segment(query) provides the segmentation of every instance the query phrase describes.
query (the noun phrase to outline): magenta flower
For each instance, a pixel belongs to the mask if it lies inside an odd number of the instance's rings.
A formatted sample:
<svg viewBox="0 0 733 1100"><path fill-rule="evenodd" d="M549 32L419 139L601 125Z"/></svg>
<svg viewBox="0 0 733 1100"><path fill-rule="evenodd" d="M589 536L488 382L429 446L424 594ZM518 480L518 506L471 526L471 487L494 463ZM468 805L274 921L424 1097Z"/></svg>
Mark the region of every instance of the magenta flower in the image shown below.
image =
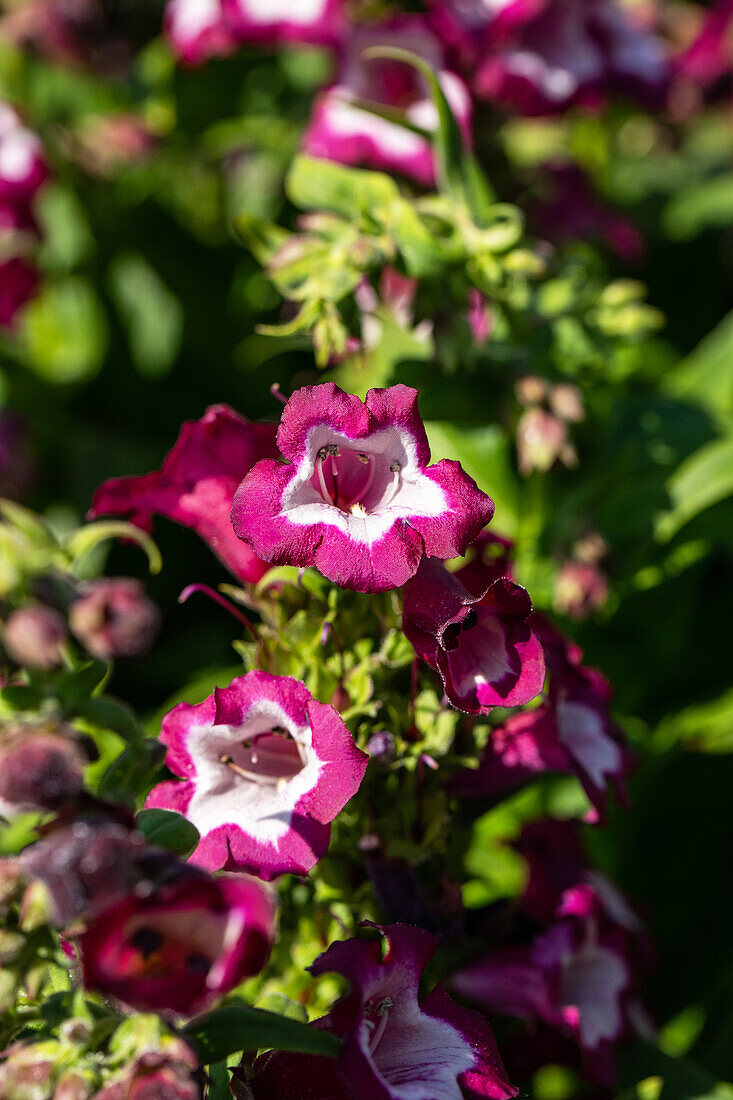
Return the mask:
<svg viewBox="0 0 733 1100"><path fill-rule="evenodd" d="M532 609L527 591L507 578L497 579L481 593L474 595L437 560L429 558L423 560L416 575L404 587L403 629L419 656L439 672L448 698L458 709L471 713L485 714L495 706L515 706L527 703L543 690L545 667L542 647L526 621Z"/></svg>
<svg viewBox="0 0 733 1100"><path fill-rule="evenodd" d="M534 20L522 23L507 42L503 43L483 61L476 75L475 88L479 95L528 115L552 114L575 104L594 106L599 104L611 93L623 93L657 105L664 99L669 73L662 41L645 28L635 23L615 0L549 0Z"/></svg>
<svg viewBox="0 0 733 1100"><path fill-rule="evenodd" d="M307 1095L345 1100L461 1100L462 1096L505 1100L518 1094L507 1078L489 1025L478 1013L456 1006L439 985L420 1000L418 990L423 971L438 946L434 937L424 930L397 923L381 929L389 947L383 958L380 942L354 939L333 944L310 968L316 976L332 971L347 977L352 989L317 1026L327 1028L345 1040L338 1065L322 1058L273 1052L258 1059L252 1084L256 1100L295 1100Z"/></svg>
<svg viewBox="0 0 733 1100"><path fill-rule="evenodd" d="M160 613L156 605L146 597L143 584L135 578L99 578L81 585L78 597L72 602L69 613L70 630L91 655L104 661L120 658L141 656L149 649L160 627Z"/></svg>
<svg viewBox="0 0 733 1100"><path fill-rule="evenodd" d="M9 202L21 206L29 202L46 178L47 174L41 142L37 135L23 125L15 110L6 103L0 103L0 202Z"/></svg>
<svg viewBox="0 0 733 1100"><path fill-rule="evenodd" d="M334 45L339 41L345 29L344 14L344 0L223 0L223 8L230 25L239 42L268 44L288 42Z"/></svg>
<svg viewBox="0 0 733 1100"><path fill-rule="evenodd" d="M577 165L549 164L544 171L549 187L549 195L535 206L533 219L541 235L554 243L599 237L611 250L625 260L638 260L644 253L644 240L638 228L597 194L590 180Z"/></svg>
<svg viewBox="0 0 733 1100"><path fill-rule="evenodd" d="M733 52L731 48L731 27L733 27L733 0L718 0L705 13L700 32L688 48L674 60L675 75L679 75L708 92L715 92L719 83L729 82L733 68Z"/></svg>
<svg viewBox="0 0 733 1100"><path fill-rule="evenodd" d="M364 59L363 52L371 47L388 46L408 49L427 59L435 70L464 135L466 142L470 142L472 106L468 90L460 78L446 69L443 50L424 19L419 16L404 16L380 27L371 26L352 29L343 46L338 82L318 97L304 141L304 149L312 155L348 164L363 164L404 174L427 186L434 184L435 170L431 143L425 137L360 107L358 100L403 112L406 121L428 131L437 130L438 116L424 78L408 64L388 59Z"/></svg>
<svg viewBox="0 0 733 1100"><path fill-rule="evenodd" d="M284 410L277 439L288 466L267 459L256 464L240 485L234 500L232 519L235 531L262 558L275 564L315 565L325 577L344 587L370 593L398 587L414 575L425 554L447 559L460 555L493 515L493 503L455 461L445 460L429 467L430 453L424 426L417 409L417 391L402 385L368 391L365 403L330 383L296 390Z"/></svg>
<svg viewBox="0 0 733 1100"><path fill-rule="evenodd" d="M178 810L194 824L202 837L190 861L208 869L246 870L268 879L285 872L306 873L326 852L330 837L330 824L359 788L369 758L354 745L351 735L333 707L315 701L301 682L253 670L195 706L181 703L164 718L161 739L168 747L166 763L184 782L166 781L152 790L145 805Z"/></svg>
<svg viewBox="0 0 733 1100"><path fill-rule="evenodd" d="M101 913L79 938L85 985L141 1010L167 1010L188 1015L200 1010L264 966L273 934L273 905L264 887L252 880L224 878L213 879L195 868L185 867L151 891L132 893Z"/></svg>
<svg viewBox="0 0 733 1100"><path fill-rule="evenodd" d="M259 459L277 454L273 426L250 423L225 405L210 406L201 420L186 422L175 445L164 461L161 470L139 477L118 478L107 481L96 491L89 518L107 514L129 516L134 524L148 529L153 514L162 515L197 532L238 580L255 583L268 569L249 548L235 537L229 517L234 492L242 477Z"/></svg>
<svg viewBox="0 0 733 1100"><path fill-rule="evenodd" d="M39 278L38 271L22 258L16 255L0 263L0 326L9 327L13 325L22 307L28 302L38 288Z"/></svg>
<svg viewBox="0 0 733 1100"><path fill-rule="evenodd" d="M226 55L236 48L237 42L224 16L221 0L168 0L164 14L164 28L166 37L173 51L187 65L199 65L210 57Z"/></svg>
<svg viewBox="0 0 733 1100"><path fill-rule="evenodd" d="M633 764L634 758L610 714L611 692L607 682L598 671L580 665L581 653L573 645L564 646L562 636L535 613L531 619L532 629L541 640L550 677L549 699L537 709L512 716L493 732L476 769L464 769L450 782L453 793L463 797L484 797L528 781L545 772L576 774L594 807L587 820L598 820L605 810L609 786L620 800L626 801L625 779Z"/></svg>
<svg viewBox="0 0 733 1100"><path fill-rule="evenodd" d="M514 28L530 20L547 5L547 0L429 0L431 25L462 68L472 70L490 48L500 41Z"/></svg>

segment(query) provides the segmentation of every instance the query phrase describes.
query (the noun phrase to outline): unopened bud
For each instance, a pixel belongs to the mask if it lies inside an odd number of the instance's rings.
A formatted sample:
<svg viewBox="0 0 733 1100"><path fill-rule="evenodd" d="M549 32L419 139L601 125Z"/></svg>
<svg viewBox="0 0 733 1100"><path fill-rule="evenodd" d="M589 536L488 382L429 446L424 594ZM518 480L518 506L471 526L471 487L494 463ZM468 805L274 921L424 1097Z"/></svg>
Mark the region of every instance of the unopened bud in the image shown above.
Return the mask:
<svg viewBox="0 0 733 1100"><path fill-rule="evenodd" d="M566 444L567 430L566 425L553 414L534 407L523 414L517 426L517 447L519 471L526 476L533 471L547 472L560 456Z"/></svg>
<svg viewBox="0 0 733 1100"><path fill-rule="evenodd" d="M578 620L582 620L604 605L608 597L608 584L605 576L596 564L590 562L568 561L561 568L556 578L554 605L557 612Z"/></svg>
<svg viewBox="0 0 733 1100"><path fill-rule="evenodd" d="M4 647L10 658L18 665L33 668L51 669L60 663L62 647L67 637L66 624L61 615L54 609L41 605L18 609L10 614L5 624L2 638Z"/></svg>
<svg viewBox="0 0 733 1100"><path fill-rule="evenodd" d="M522 406L526 407L530 407L541 404L545 400L548 390L548 386L545 380L536 376L529 375L521 378L516 382L515 389L517 399Z"/></svg>
<svg viewBox="0 0 733 1100"><path fill-rule="evenodd" d="M568 384L561 384L551 388L549 394L549 403L552 410L556 415L567 422L581 422L585 417L585 412L582 395L578 387Z"/></svg>
<svg viewBox="0 0 733 1100"><path fill-rule="evenodd" d="M376 763L385 766L390 764L394 761L396 753L395 742L394 736L389 731L378 731L371 736L366 746L366 750L371 759L374 759Z"/></svg>
<svg viewBox="0 0 733 1100"><path fill-rule="evenodd" d="M63 735L68 727L58 726L51 732L41 729L36 733L33 726L26 730L19 726L0 748L0 808L11 813L37 809L51 811L58 809L77 795L82 790L84 759L74 740Z"/></svg>
<svg viewBox="0 0 733 1100"><path fill-rule="evenodd" d="M140 581L128 578L106 578L88 583L82 594L72 605L69 618L72 632L92 656L102 660L139 656L148 650L159 628L160 616L158 609L147 597Z"/></svg>
<svg viewBox="0 0 733 1100"><path fill-rule="evenodd" d="M0 1096L5 1100L46 1100L53 1095L53 1082L56 1071L55 1055L58 1045L52 1042L31 1044L14 1044L5 1053L5 1060L0 1066Z"/></svg>
<svg viewBox="0 0 733 1100"><path fill-rule="evenodd" d="M76 1070L68 1070L59 1080L53 1095L53 1100L87 1100L94 1095L94 1085L88 1076L84 1076Z"/></svg>

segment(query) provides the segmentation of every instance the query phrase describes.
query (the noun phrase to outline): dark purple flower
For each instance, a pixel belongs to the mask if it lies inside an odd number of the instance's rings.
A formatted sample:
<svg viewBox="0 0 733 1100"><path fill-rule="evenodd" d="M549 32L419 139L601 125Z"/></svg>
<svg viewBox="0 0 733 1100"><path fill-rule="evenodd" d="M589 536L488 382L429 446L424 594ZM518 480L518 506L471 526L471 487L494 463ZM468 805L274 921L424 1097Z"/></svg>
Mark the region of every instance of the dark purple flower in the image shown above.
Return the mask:
<svg viewBox="0 0 733 1100"><path fill-rule="evenodd" d="M267 44L289 42L334 45L339 41L345 29L344 0L222 0L223 8L228 21L239 42Z"/></svg>
<svg viewBox="0 0 733 1100"><path fill-rule="evenodd" d="M148 529L153 515L160 514L197 532L238 579L255 583L267 572L267 566L243 543L234 534L229 517L234 493L243 476L260 459L277 455L274 426L252 424L225 405L210 406L201 420L186 422L175 445L164 461L161 470L142 476L113 479L104 483L97 491L89 515L91 519L108 514L129 516L133 523Z"/></svg>
<svg viewBox="0 0 733 1100"><path fill-rule="evenodd" d="M550 114L563 111L573 104L597 106L611 93L627 94L657 105L663 102L669 74L667 61L661 40L633 20L616 0L548 0L535 18L520 25L507 41L501 43L485 57L476 75L475 88L479 95L528 115Z"/></svg>
<svg viewBox="0 0 733 1100"><path fill-rule="evenodd" d="M538 695L544 685L545 669L542 647L527 623L532 607L526 590L507 578L498 579L481 593L474 595L440 562L428 557L404 588L403 630L418 654L440 673L447 697L457 708L472 713L486 714L495 706L521 706Z"/></svg>
<svg viewBox="0 0 733 1100"><path fill-rule="evenodd" d="M175 810L185 815L196 827L202 837L190 860L208 869L246 870L268 879L285 872L306 873L326 852L330 837L330 823L359 788L369 758L355 746L351 735L333 707L315 701L301 682L253 670L194 707L182 702L164 718L161 739L168 746L167 765L185 781L166 781L153 789L145 805Z"/></svg>
<svg viewBox="0 0 733 1100"><path fill-rule="evenodd" d="M429 932L400 923L381 928L389 948L383 957L381 942L352 939L333 944L311 967L314 976L334 971L348 979L352 990L316 1026L328 1029L345 1040L338 1064L322 1058L273 1052L258 1059L252 1084L256 1100L294 1100L309 1096L343 1100L458 1100L465 1096L476 1100L487 1097L502 1100L516 1096L517 1090L509 1083L488 1023L479 1014L457 1006L439 985L420 1000L418 987L425 968L438 944Z"/></svg>
<svg viewBox="0 0 733 1100"><path fill-rule="evenodd" d="M81 589L79 597L72 603L69 614L70 627L73 633L91 655L101 660L140 656L150 648L160 626L160 614L158 609L146 596L143 584L139 580L128 578L103 578L86 583Z"/></svg>
<svg viewBox="0 0 733 1100"><path fill-rule="evenodd" d="M3 628L2 637L3 645L9 657L18 665L33 668L51 669L60 663L62 648L67 638L66 624L62 616L54 609L40 604L20 608L12 612L8 617Z"/></svg>
<svg viewBox="0 0 733 1100"><path fill-rule="evenodd" d="M352 29L343 45L338 81L317 99L304 141L305 150L315 156L350 164L364 164L389 171L400 172L427 186L434 184L435 169L431 142L423 136L362 108L360 100L403 113L406 122L429 131L437 130L438 116L424 78L414 68L401 62L384 58L364 59L366 49L385 46L407 49L425 58L435 70L466 140L470 142L472 106L468 90L460 78L446 69L442 48L423 16L401 16L382 26L366 26Z"/></svg>
<svg viewBox="0 0 733 1100"><path fill-rule="evenodd" d="M365 403L330 383L298 389L286 405L278 432L278 444L289 465L266 459L256 464L237 490L231 515L235 531L261 557L275 564L315 565L324 576L344 587L367 593L398 587L414 575L425 554L448 559L460 555L493 515L493 503L455 461L445 460L431 466L427 436L417 408L417 391L402 385L368 391Z"/></svg>
<svg viewBox="0 0 733 1100"><path fill-rule="evenodd" d="M567 241L583 241L599 236L609 248L625 260L638 260L644 252L644 240L638 228L597 194L585 173L576 165L555 165L546 165L544 172L549 194L534 206L531 216L539 233L553 243L563 243Z"/></svg>
<svg viewBox="0 0 733 1100"><path fill-rule="evenodd" d="M24 420L5 408L0 413L0 496L15 500L21 500L27 492L33 480L33 457Z"/></svg>
<svg viewBox="0 0 733 1100"><path fill-rule="evenodd" d="M195 868L182 865L180 872L151 891L131 893L111 907L102 911L79 938L85 985L139 1009L193 1014L264 967L273 934L273 904L264 888L252 879L224 877L214 879Z"/></svg>

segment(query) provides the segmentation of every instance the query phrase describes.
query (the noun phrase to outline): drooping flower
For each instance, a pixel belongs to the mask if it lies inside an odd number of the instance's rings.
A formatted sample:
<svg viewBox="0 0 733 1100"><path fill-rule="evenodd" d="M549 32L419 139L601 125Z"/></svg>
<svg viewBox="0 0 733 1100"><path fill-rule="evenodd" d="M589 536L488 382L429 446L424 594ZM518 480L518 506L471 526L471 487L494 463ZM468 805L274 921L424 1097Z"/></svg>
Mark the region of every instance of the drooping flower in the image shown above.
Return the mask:
<svg viewBox="0 0 733 1100"><path fill-rule="evenodd" d="M554 605L557 612L578 620L584 619L605 605L609 591L607 578L596 562L571 559L563 563L555 579Z"/></svg>
<svg viewBox="0 0 733 1100"><path fill-rule="evenodd" d="M168 746L167 765L185 781L166 781L152 790L145 805L178 810L197 827L202 838L190 859L206 869L247 870L268 879L285 872L306 873L328 849L331 822L359 788L369 758L354 745L351 735L333 707L315 701L301 682L253 670L195 706L181 703L164 718L161 739Z"/></svg>
<svg viewBox="0 0 733 1100"><path fill-rule="evenodd" d="M253 880L224 877L214 879L192 866L171 864L172 873L152 890L132 892L96 917L79 939L85 986L140 1009L192 1014L263 968L273 935L273 905L265 889Z"/></svg>
<svg viewBox="0 0 733 1100"><path fill-rule="evenodd" d="M210 57L226 55L236 48L237 41L222 9L222 0L168 0L164 15L164 28L166 36L174 52L187 65L198 65Z"/></svg>
<svg viewBox="0 0 733 1100"><path fill-rule="evenodd" d="M4 723L0 740L0 814L7 816L32 810L51 811L57 810L79 793L83 785L83 768L87 762L76 741L73 729L62 723L49 721L32 724Z"/></svg>
<svg viewBox="0 0 733 1100"><path fill-rule="evenodd" d="M222 0L225 14L230 25L239 42L269 44L287 42L333 45L339 41L345 29L344 0Z"/></svg>
<svg viewBox="0 0 733 1100"><path fill-rule="evenodd" d="M83 585L78 598L71 605L69 619L72 632L92 656L102 660L140 656L149 649L160 627L160 611L145 595L144 587L139 580L131 578L101 578Z"/></svg>
<svg viewBox="0 0 733 1100"><path fill-rule="evenodd" d="M610 713L612 694L608 683L598 671L581 665L582 653L570 644L565 645L562 636L539 615L532 614L531 627L542 643L550 676L548 700L535 710L514 715L493 731L476 769L464 769L450 782L453 792L463 797L484 797L528 781L545 772L576 774L594 807L587 820L597 820L605 808L610 787L621 801L626 799L625 781L634 759Z"/></svg>
<svg viewBox="0 0 733 1100"><path fill-rule="evenodd" d="M62 616L53 608L38 604L18 608L9 615L3 627L2 636L3 645L8 655L16 664L33 668L51 669L60 663L62 647L67 638L66 625Z"/></svg>
<svg viewBox="0 0 733 1100"><path fill-rule="evenodd" d="M543 1024L565 1039L571 1039L582 1052L585 1072L592 1080L607 1084L614 1078L613 1049L616 1043L634 1027L637 1013L636 988L649 960L647 939L642 923L615 886L603 876L587 868L580 847L576 823L547 820L526 827L515 846L529 860L529 876L526 890L519 902L522 911L545 927L528 939L525 925L512 944L494 950L453 974L450 984L453 990L487 1010Z"/></svg>
<svg viewBox="0 0 733 1100"><path fill-rule="evenodd" d="M487 56L476 74L475 89L479 95L529 115L541 115L563 111L573 104L596 106L612 93L630 95L652 104L662 103L669 75L667 61L661 40L645 28L635 23L616 0L549 0L535 18L521 24L510 38Z"/></svg>
<svg viewBox="0 0 733 1100"><path fill-rule="evenodd" d="M317 1026L328 1029L345 1041L339 1062L305 1055L267 1054L258 1059L251 1085L257 1100L292 1100L308 1095L338 1100L460 1100L464 1097L506 1100L518 1093L508 1081L488 1023L477 1013L457 1006L439 985L420 1000L418 988L424 970L438 943L429 932L400 923L381 928L389 947L383 957L381 942L352 939L333 944L310 968L315 976L334 971L347 978L352 989Z"/></svg>
<svg viewBox="0 0 733 1100"><path fill-rule="evenodd" d="M107 481L96 492L89 515L91 519L106 514L129 516L134 524L148 528L153 515L159 514L195 531L239 580L256 583L268 569L243 542L234 535L229 517L234 493L243 476L260 459L277 454L274 426L250 423L225 405L210 406L201 420L185 423L175 445L159 470L141 477L118 478Z"/></svg>
<svg viewBox="0 0 733 1100"><path fill-rule="evenodd" d="M544 685L545 667L542 647L527 622L532 606L527 592L509 578L496 579L484 592L474 595L440 562L430 558L423 560L417 573L404 587L403 630L419 655L440 673L447 696L454 706L467 712L485 714L494 706L513 706L525 704L538 695Z"/></svg>
<svg viewBox="0 0 733 1100"><path fill-rule="evenodd" d="M493 515L493 503L454 460L444 460L429 467L430 453L424 426L417 409L417 391L403 385L370 390L364 402L329 383L296 390L283 412L277 440L288 466L267 459L257 463L243 481L235 495L232 517L235 532L263 559L276 564L315 565L324 576L344 587L372 593L398 587L414 575L425 554L447 559L460 555Z"/></svg>
<svg viewBox="0 0 733 1100"><path fill-rule="evenodd" d="M404 16L382 26L353 28L343 44L338 81L317 99L304 141L304 149L313 155L347 164L362 164L404 174L429 187L435 181L435 167L430 141L423 136L360 106L360 101L403 113L406 122L428 131L438 129L438 114L424 79L414 68L402 62L385 58L364 58L364 51L376 47L396 47L409 50L425 58L437 72L439 81L468 143L470 139L472 107L468 89L457 75L447 70L442 48L426 21L419 16Z"/></svg>

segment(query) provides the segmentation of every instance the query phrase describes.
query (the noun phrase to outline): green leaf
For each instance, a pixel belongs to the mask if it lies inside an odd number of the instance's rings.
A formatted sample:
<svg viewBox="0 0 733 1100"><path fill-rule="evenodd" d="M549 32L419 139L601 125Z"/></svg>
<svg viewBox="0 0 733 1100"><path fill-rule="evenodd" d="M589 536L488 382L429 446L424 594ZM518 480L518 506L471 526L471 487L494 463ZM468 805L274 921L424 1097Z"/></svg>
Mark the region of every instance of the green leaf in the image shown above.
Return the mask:
<svg viewBox="0 0 733 1100"><path fill-rule="evenodd" d="M294 160L286 180L286 191L290 200L299 208L307 210L328 210L350 219L366 216L376 221L380 210L386 210L400 197L397 185L390 177L382 173L347 167L301 154Z"/></svg>
<svg viewBox="0 0 733 1100"><path fill-rule="evenodd" d="M98 794L109 799L133 803L137 797L147 792L154 781L156 772L165 757L165 746L156 740L146 739L139 744L127 748L109 768L100 781Z"/></svg>
<svg viewBox="0 0 733 1100"><path fill-rule="evenodd" d="M694 402L704 408L717 420L733 417L733 312L730 312L681 364L668 374L662 387L677 398Z"/></svg>
<svg viewBox="0 0 733 1100"><path fill-rule="evenodd" d="M85 700L104 682L109 672L109 667L105 662L98 660L92 660L76 670L61 677L57 683L56 689L60 701L68 706L72 706Z"/></svg>
<svg viewBox="0 0 733 1100"><path fill-rule="evenodd" d="M170 370L178 354L183 333L183 311L180 301L165 284L155 270L141 254L124 252L113 258L109 272L110 290L128 337L132 359L140 373L152 377L160 377Z"/></svg>
<svg viewBox="0 0 733 1100"><path fill-rule="evenodd" d="M222 1061L208 1067L208 1081L206 1089L206 1100L232 1100L232 1093L230 1083L230 1073L226 1062Z"/></svg>
<svg viewBox="0 0 733 1100"><path fill-rule="evenodd" d="M141 737L141 729L137 717L131 707L119 700L107 697L80 700L73 708L73 714L86 720L93 725L103 729L111 730L130 742L137 742Z"/></svg>
<svg viewBox="0 0 733 1100"><path fill-rule="evenodd" d="M682 463L669 480L666 487L672 506L670 510L658 517L655 527L656 536L661 542L670 539L688 522L703 511L733 494L733 434L715 440L701 448Z"/></svg>
<svg viewBox="0 0 733 1100"><path fill-rule="evenodd" d="M733 1087L720 1081L706 1070L687 1059L670 1057L648 1042L640 1041L623 1049L620 1055L621 1080L630 1081L631 1085L621 1094L625 1100L704 1100L733 1100Z"/></svg>
<svg viewBox="0 0 733 1100"><path fill-rule="evenodd" d="M701 704L695 704L664 719L660 724L654 734L653 745L658 751L667 751L673 744L682 743L686 748L709 753L724 753L733 752L733 689L715 699Z"/></svg>
<svg viewBox="0 0 733 1100"><path fill-rule="evenodd" d="M337 1057L342 1045L336 1036L296 1020L258 1009L244 1003L226 1004L209 1014L192 1021L184 1030L184 1034L195 1046L201 1063L205 1065L220 1062L235 1052L274 1048L287 1051Z"/></svg>
<svg viewBox="0 0 733 1100"><path fill-rule="evenodd" d="M146 532L130 523L112 520L104 520L83 526L71 536L66 545L66 550L73 560L79 559L101 542L113 538L123 538L136 542L145 552L148 558L149 569L152 574L158 574L162 567L162 558L155 542Z"/></svg>
<svg viewBox="0 0 733 1100"><path fill-rule="evenodd" d="M150 843L183 856L189 855L197 845L199 838L198 830L182 815L171 811L160 809L146 809L138 813L135 820L136 828L143 833Z"/></svg>
<svg viewBox="0 0 733 1100"><path fill-rule="evenodd" d="M42 704L44 697L43 692L37 688L25 685L11 685L0 689L0 701L13 710L26 711L37 710Z"/></svg>

